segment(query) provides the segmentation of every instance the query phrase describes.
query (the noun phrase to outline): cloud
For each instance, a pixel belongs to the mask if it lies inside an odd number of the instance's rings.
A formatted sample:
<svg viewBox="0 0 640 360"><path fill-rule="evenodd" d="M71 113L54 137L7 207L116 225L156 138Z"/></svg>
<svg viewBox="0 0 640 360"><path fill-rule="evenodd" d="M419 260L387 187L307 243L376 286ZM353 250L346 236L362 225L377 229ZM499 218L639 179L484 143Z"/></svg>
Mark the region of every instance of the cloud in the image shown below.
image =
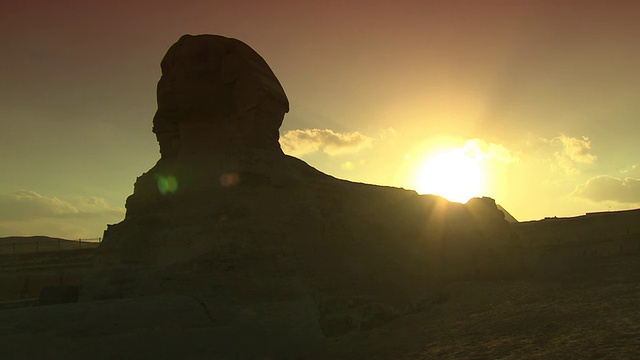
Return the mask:
<svg viewBox="0 0 640 360"><path fill-rule="evenodd" d="M493 160L505 163L513 163L519 161L519 157L515 154L514 154L501 144L492 143L478 138L466 140L463 148L465 155L484 160Z"/></svg>
<svg viewBox="0 0 640 360"><path fill-rule="evenodd" d="M328 129L308 129L304 130L290 130L280 137L280 143L285 153L295 156L300 156L311 153L320 151L331 156L357 152L365 148L371 147L372 143L374 139L366 136L358 132L346 133L338 133Z"/></svg>
<svg viewBox="0 0 640 360"><path fill-rule="evenodd" d="M579 165L589 165L595 163L597 159L597 156L591 153L591 141L588 137L584 136L580 138L570 137L563 134L550 140L543 140L546 142L561 146L561 149L555 152L555 157L559 166L566 172L569 174L575 174L580 173Z"/></svg>
<svg viewBox="0 0 640 360"><path fill-rule="evenodd" d="M596 156L590 153L591 149L591 142L589 138L584 136L580 139L566 136L563 134L553 139L563 144L563 148L560 155L578 163L591 164L597 160Z"/></svg>
<svg viewBox="0 0 640 360"><path fill-rule="evenodd" d="M79 197L71 201L62 200L56 197L47 197L33 191L22 190L11 193L0 194L0 236L19 235L40 235L59 236L69 238L75 238L89 236L98 236L107 224L118 221L124 217L124 209L111 206L103 198L95 197Z"/></svg>
<svg viewBox="0 0 640 360"><path fill-rule="evenodd" d="M399 132L393 128L391 127L388 128L381 131L380 130L379 136L380 140L386 140L396 138L399 134Z"/></svg>
<svg viewBox="0 0 640 360"><path fill-rule="evenodd" d="M76 208L69 204L55 197L49 198L43 196L35 192L22 190L9 194L0 194L0 218L4 220L32 220L36 218L47 217L61 217L79 212Z"/></svg>
<svg viewBox="0 0 640 360"><path fill-rule="evenodd" d="M610 201L620 203L640 203L640 179L628 178L622 179L604 175L594 177L590 179L584 184L578 185L574 191L569 196L587 199L596 202L601 202Z"/></svg>
<svg viewBox="0 0 640 360"><path fill-rule="evenodd" d="M111 207L104 199L96 197L79 197L73 204L62 200L56 197L46 197L32 191L22 190L8 194L0 194L0 218L4 220L31 220L41 218L56 218L85 217L98 216L108 214L115 215L119 215L123 213L122 209Z"/></svg>
<svg viewBox="0 0 640 360"><path fill-rule="evenodd" d="M633 172L639 169L640 167L638 164L634 164L630 166L620 171L622 172L620 173L624 173L622 174Z"/></svg>

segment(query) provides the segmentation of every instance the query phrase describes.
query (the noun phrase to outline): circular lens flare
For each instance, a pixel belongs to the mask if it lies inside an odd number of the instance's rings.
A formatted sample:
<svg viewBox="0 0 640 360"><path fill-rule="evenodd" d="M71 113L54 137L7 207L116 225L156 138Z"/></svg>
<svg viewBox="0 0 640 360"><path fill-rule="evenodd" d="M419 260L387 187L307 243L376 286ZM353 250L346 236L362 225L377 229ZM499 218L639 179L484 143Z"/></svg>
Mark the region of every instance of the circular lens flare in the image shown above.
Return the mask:
<svg viewBox="0 0 640 360"><path fill-rule="evenodd" d="M161 175L157 176L157 184L159 192L163 195L165 195L168 193L174 193L177 191L178 187L178 183L177 179L173 176L170 175L165 177L165 176Z"/></svg>
<svg viewBox="0 0 640 360"><path fill-rule="evenodd" d="M235 185L239 183L240 179L240 178L239 174L235 173L224 173L220 178L220 182L222 186L226 187L230 187Z"/></svg>

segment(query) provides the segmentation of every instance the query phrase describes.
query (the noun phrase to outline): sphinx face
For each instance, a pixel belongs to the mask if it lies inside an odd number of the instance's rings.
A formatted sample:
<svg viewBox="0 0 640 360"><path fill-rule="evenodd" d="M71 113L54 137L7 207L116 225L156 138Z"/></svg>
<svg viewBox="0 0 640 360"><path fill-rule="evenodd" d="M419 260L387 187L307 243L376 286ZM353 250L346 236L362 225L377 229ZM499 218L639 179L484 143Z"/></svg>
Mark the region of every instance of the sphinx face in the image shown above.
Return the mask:
<svg viewBox="0 0 640 360"><path fill-rule="evenodd" d="M157 86L157 96L158 108L153 120L154 130L160 149L161 157L166 158L176 156L181 149L181 137L185 137L184 128L193 123L207 123L212 127L230 117L232 110L231 89L222 76L222 68L223 60L226 55L225 41L212 42L202 38L185 36L170 48L161 63L162 75Z"/></svg>
<svg viewBox="0 0 640 360"><path fill-rule="evenodd" d="M278 140L278 130L288 109L288 101L277 79L265 61L247 45L235 39L212 35L185 35L169 49L161 63L162 75L157 86L158 109L153 121L153 130L160 145L161 158L216 152L223 148L229 151L247 148L256 148L281 152Z"/></svg>
<svg viewBox="0 0 640 360"><path fill-rule="evenodd" d="M162 76L157 86L158 118L162 121L193 122L216 122L229 117L232 111L231 90L229 84L225 83L222 74L222 64L227 52L224 42L205 42L203 38L191 37L186 37L171 47L162 62Z"/></svg>

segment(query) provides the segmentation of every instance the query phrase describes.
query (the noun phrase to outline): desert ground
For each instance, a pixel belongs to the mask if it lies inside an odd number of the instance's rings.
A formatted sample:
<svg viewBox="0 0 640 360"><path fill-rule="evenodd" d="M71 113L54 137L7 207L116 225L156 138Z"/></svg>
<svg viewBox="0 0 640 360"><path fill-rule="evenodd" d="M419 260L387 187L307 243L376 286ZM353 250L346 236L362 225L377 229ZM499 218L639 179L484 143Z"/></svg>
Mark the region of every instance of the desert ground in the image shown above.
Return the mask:
<svg viewBox="0 0 640 360"><path fill-rule="evenodd" d="M636 255L595 259L583 259L572 261L550 261L518 279L502 281L463 282L449 284L443 288L440 299L427 310L398 319L382 327L330 341L330 358L405 359L632 359L640 355L640 258Z"/></svg>
<svg viewBox="0 0 640 360"><path fill-rule="evenodd" d="M583 258L551 257L506 280L452 282L443 286L430 303L414 313L402 316L374 329L357 331L338 337L328 338L324 347L293 358L306 359L610 359L635 359L640 352L640 258L635 254L621 254L616 256ZM91 357L96 359L121 357L165 359L182 358L208 358L207 344L209 336L197 315L197 307L183 319L175 314L155 323L121 332L114 328L97 332L73 326L61 332L46 327L46 315L70 310L69 317L74 318L73 303L40 307L27 307L0 311L0 353L3 358L27 359L37 357L73 359ZM11 325L21 316L21 324L31 324L17 331ZM100 301L83 305L99 308ZM126 348L111 346L127 344ZM282 358L278 355L264 358Z"/></svg>

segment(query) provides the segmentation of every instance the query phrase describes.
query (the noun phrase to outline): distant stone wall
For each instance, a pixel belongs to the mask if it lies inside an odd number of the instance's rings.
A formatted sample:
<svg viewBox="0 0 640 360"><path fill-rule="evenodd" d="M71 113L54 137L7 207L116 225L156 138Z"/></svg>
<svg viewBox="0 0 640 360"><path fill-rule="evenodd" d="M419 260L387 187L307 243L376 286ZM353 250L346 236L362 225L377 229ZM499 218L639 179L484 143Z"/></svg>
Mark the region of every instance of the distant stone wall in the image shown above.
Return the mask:
<svg viewBox="0 0 640 360"><path fill-rule="evenodd" d="M590 213L582 216L570 218L547 218L543 220L518 223L510 226L519 237L524 249L528 249L529 253L536 252L542 254L546 253L570 257L600 257L635 254L640 253L640 209L625 211Z"/></svg>

